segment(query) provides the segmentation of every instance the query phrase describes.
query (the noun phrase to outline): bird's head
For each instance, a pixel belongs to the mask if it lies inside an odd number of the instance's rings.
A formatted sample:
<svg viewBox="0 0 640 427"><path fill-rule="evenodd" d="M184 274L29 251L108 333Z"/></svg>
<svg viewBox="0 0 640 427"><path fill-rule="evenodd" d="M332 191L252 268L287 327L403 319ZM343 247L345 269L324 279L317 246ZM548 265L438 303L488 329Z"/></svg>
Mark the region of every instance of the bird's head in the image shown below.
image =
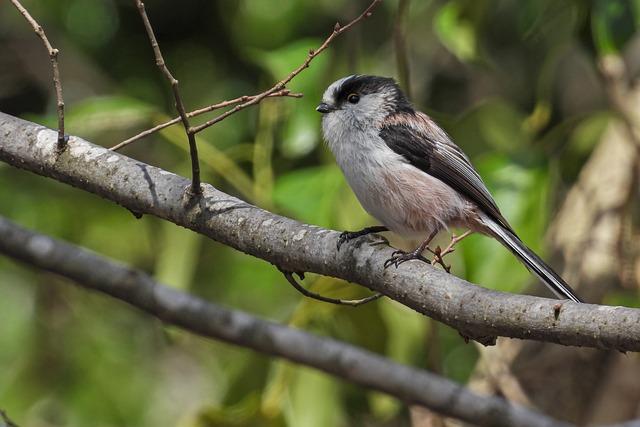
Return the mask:
<svg viewBox="0 0 640 427"><path fill-rule="evenodd" d="M328 123L333 126L354 126L358 128L374 126L390 114L414 111L409 101L393 78L364 75L352 75L333 82L325 91L321 102L315 110L323 114L323 126L326 127Z"/></svg>

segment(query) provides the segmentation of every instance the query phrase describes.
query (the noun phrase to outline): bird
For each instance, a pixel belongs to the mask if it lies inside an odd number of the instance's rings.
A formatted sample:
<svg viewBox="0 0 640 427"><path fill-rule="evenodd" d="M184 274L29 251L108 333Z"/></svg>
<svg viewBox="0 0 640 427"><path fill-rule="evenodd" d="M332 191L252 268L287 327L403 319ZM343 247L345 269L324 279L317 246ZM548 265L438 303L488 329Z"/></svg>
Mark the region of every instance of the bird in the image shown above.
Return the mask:
<svg viewBox="0 0 640 427"><path fill-rule="evenodd" d="M338 249L347 242L367 234L388 231L410 238L420 237L421 243L412 252L395 251L383 267L398 266L407 261L416 259L429 262L422 254L437 233L450 227L464 228L496 239L559 297L579 303L583 302L565 281L521 240L501 212L489 191L468 157L452 140L447 133L426 114L416 109L393 78L368 75L351 75L335 81L328 86L316 110L322 114L322 131L324 140L333 154L349 185L365 210L382 224L357 231L344 231L338 239Z"/></svg>

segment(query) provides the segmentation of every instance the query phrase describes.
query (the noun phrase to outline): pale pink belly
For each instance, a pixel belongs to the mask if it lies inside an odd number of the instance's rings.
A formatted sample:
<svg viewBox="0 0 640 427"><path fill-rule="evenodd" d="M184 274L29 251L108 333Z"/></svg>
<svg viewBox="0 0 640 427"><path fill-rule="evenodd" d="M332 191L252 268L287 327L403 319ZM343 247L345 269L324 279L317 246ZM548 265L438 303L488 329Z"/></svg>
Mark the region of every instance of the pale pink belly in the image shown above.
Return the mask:
<svg viewBox="0 0 640 427"><path fill-rule="evenodd" d="M373 216L392 231L408 237L425 236L450 226L457 226L468 227L467 217L474 216L474 207L454 190L443 182L407 164L403 164L401 170L393 171L378 171L376 179L369 182L364 182L350 183L363 207Z"/></svg>

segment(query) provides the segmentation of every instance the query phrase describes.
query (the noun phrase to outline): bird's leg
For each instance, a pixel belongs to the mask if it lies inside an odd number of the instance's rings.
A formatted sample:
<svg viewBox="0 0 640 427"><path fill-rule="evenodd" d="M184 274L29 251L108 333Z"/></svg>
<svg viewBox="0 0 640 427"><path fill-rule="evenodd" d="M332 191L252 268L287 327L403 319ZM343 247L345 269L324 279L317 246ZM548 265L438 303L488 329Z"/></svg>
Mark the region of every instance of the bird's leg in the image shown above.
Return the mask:
<svg viewBox="0 0 640 427"><path fill-rule="evenodd" d="M394 264L396 268L401 264L407 261L415 259L425 262L430 264L430 261L423 256L422 254L427 248L432 239L434 238L438 231L436 230L429 235L427 239L420 244L416 249L410 252L406 252L401 250L397 250L392 253L392 257L385 261L384 266L385 269Z"/></svg>
<svg viewBox="0 0 640 427"><path fill-rule="evenodd" d="M388 228L384 226L371 226L358 231L345 231L341 233L338 239L337 244L337 248L339 252L342 245L347 242L353 239L366 235L379 232L388 231Z"/></svg>
<svg viewBox="0 0 640 427"><path fill-rule="evenodd" d="M444 257L455 250L455 245L474 232L472 230L468 230L459 236L452 234L451 240L447 247L442 250L439 246L434 249L436 250L430 250L434 255L433 260L432 258L431 263L437 263L441 265L446 272L450 273L451 265L446 265L444 261Z"/></svg>

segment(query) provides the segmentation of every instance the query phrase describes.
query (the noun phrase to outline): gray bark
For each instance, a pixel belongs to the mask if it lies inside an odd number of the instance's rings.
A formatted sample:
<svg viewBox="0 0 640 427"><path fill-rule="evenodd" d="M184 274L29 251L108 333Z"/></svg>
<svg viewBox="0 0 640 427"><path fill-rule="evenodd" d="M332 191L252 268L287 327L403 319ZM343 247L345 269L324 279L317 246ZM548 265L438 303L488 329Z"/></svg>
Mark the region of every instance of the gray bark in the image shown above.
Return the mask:
<svg viewBox="0 0 640 427"><path fill-rule="evenodd" d="M301 223L263 210L217 190L209 185L204 185L202 197L196 199L188 195L189 180L90 143L78 137L71 137L67 149L59 154L56 149L56 132L33 123L0 113L0 160L94 193L140 214L151 214L203 234L213 239L291 271L307 271L345 279L386 295L415 310L449 325L474 338L501 336L537 340L570 345L633 351L640 351L640 309L573 303L529 296L508 294L482 288L420 262L405 263L399 268L383 269L383 262L391 256L392 248L385 245L369 246L370 239L363 238L342 246L341 252L336 251L337 232Z"/></svg>
<svg viewBox="0 0 640 427"><path fill-rule="evenodd" d="M335 340L315 336L305 332L260 319L239 311L227 309L159 284L146 274L67 243L26 230L0 216L0 253L68 278L87 288L99 291L124 301L168 323L174 324L201 335L221 340L316 368L348 381L392 395L408 403L423 405L443 414L485 426L560 427L570 425L552 419L518 405L513 405L500 398L480 396L451 381L433 374L397 364L381 356Z"/></svg>

